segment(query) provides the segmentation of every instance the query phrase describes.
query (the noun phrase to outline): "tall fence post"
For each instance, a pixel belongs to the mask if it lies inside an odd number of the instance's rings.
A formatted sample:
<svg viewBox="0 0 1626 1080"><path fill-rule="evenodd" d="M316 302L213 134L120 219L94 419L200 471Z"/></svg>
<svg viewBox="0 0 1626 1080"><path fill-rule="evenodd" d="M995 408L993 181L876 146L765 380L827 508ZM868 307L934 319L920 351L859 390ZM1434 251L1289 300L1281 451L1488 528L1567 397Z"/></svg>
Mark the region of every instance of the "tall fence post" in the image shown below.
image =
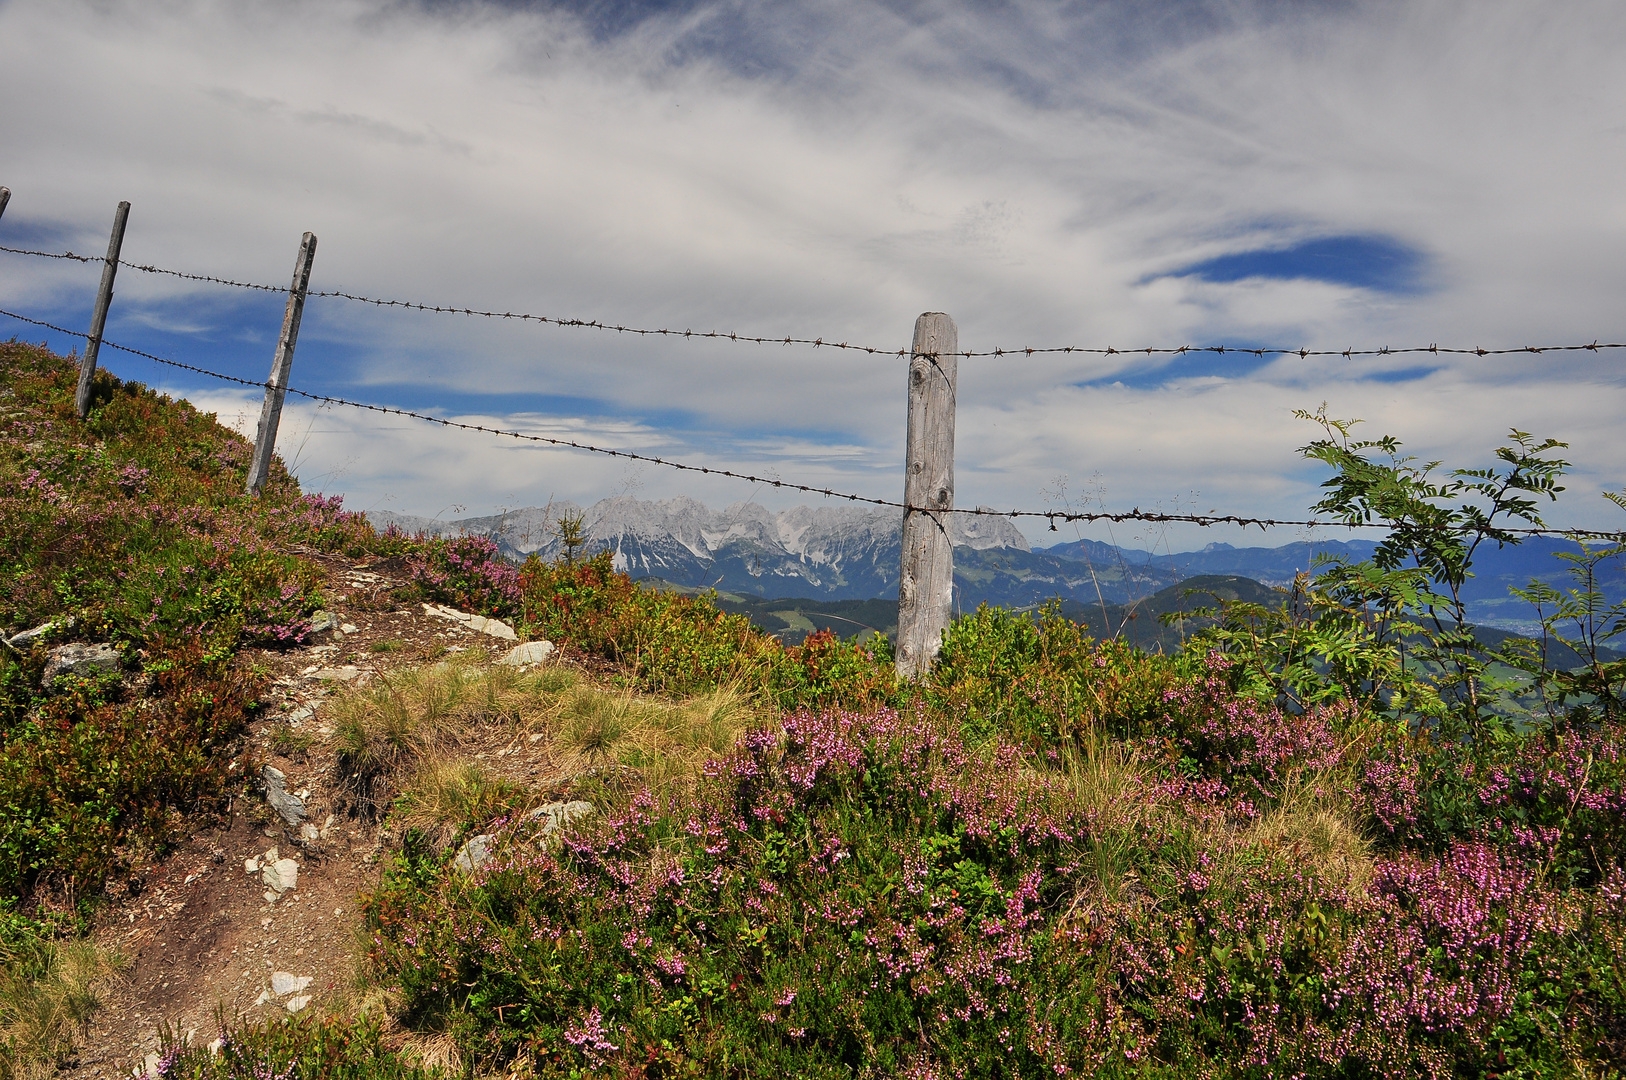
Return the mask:
<svg viewBox="0 0 1626 1080"><path fill-rule="evenodd" d="M125 231L131 204L122 200L117 207L112 231L90 329L80 367L75 403L77 415L82 419L89 413L92 379L96 370L100 346L111 301Z"/></svg>
<svg viewBox="0 0 1626 1080"><path fill-rule="evenodd" d="M953 463L958 351L957 328L949 315L928 311L916 320L909 367L905 490L896 668L900 677L916 679L930 671L952 613L953 551L948 519L953 505Z"/></svg>
<svg viewBox="0 0 1626 1080"><path fill-rule="evenodd" d="M0 186L0 217L3 217L7 205L11 196L11 192L9 188Z"/></svg>
<svg viewBox="0 0 1626 1080"><path fill-rule="evenodd" d="M258 494L266 480L287 387L317 242L313 233L307 231L302 237L282 328L269 377L246 488L248 494Z"/></svg>

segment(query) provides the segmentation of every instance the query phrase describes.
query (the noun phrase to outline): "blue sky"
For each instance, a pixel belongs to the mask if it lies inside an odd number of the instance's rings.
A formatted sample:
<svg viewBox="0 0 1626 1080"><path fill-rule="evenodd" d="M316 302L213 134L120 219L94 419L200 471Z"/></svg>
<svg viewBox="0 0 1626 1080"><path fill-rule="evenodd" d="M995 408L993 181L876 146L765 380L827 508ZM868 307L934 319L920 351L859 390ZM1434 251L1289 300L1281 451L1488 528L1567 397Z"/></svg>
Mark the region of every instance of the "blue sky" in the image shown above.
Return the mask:
<svg viewBox="0 0 1626 1080"><path fill-rule="evenodd" d="M223 3L3 0L0 20L0 182L14 191L0 243L99 253L117 200L133 202L125 258L245 280L285 284L303 230L319 234L313 288L614 322L904 345L920 310L950 311L967 347L1520 345L1626 337L1618 298L1626 292L1626 70L1626 9L1615 3L1170 4L774 3ZM1555 521L1618 527L1597 489L1626 484L1626 357L1287 359L1202 355L969 359L961 363L957 503L1048 509L1062 490L1109 505L1299 516L1322 477L1294 454L1314 433L1290 415L1324 402L1430 458L1479 465L1511 426L1568 439L1579 468ZM896 360L822 350L656 339L379 309L312 299L294 368L295 386L895 499L901 493L903 370ZM278 447L311 487L344 492L350 505L435 514L618 495L787 502L769 490L560 451L544 451L292 403ZM108 338L245 378L264 379L281 311L275 297L123 271ZM87 324L97 269L0 255L0 306L73 327ZM258 410L252 395L106 351L108 365L243 423ZM1149 539L1179 545L1261 538L1176 529Z"/></svg>

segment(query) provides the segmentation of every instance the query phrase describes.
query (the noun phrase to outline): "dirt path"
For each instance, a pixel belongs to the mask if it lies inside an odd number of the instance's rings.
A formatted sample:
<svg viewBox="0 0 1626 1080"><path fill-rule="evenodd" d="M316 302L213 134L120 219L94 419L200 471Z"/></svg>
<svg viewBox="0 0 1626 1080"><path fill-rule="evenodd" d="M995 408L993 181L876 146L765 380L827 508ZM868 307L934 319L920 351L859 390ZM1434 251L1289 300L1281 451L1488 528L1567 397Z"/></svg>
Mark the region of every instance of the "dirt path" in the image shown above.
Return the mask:
<svg viewBox="0 0 1626 1080"><path fill-rule="evenodd" d="M134 876L131 890L103 911L95 937L128 962L86 1031L68 1077L128 1077L142 1072L158 1049L161 1026L204 1045L220 1035L220 1020L253 1019L329 1007L355 991L360 920L356 895L375 886L385 851L377 826L338 814L329 780L334 757L324 703L343 686L360 686L392 669L421 664L447 652L492 647L499 653L515 644L416 606L402 607L389 594L406 582L400 568L383 561L354 562L309 553L329 568L328 607L340 625L309 646L284 652L246 650L239 661L270 673L269 715L251 724L241 760L254 758L284 773L287 791L303 798L309 829L292 829L269 807L256 784L233 801L228 820L197 829L164 858ZM505 773L534 778L546 763L523 750L503 762ZM276 890L290 864L298 873L292 888Z"/></svg>

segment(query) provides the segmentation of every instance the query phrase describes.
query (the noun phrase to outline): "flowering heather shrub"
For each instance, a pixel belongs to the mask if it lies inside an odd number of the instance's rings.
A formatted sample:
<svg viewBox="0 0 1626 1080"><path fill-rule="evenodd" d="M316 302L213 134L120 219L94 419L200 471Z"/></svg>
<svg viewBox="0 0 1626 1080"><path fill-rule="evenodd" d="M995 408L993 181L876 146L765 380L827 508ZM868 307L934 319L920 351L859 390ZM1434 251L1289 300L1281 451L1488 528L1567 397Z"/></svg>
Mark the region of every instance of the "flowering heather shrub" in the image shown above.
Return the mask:
<svg viewBox="0 0 1626 1080"><path fill-rule="evenodd" d="M1480 831L1488 839L1508 845L1533 864L1546 865L1570 881L1594 883L1610 868L1626 864L1626 731L1617 720L1594 731L1565 729L1523 739L1502 761L1490 763L1475 774L1479 782L1475 798L1485 819Z"/></svg>
<svg viewBox="0 0 1626 1080"><path fill-rule="evenodd" d="M165 1080L375 1080L426 1080L447 1075L406 1061L385 1034L378 1014L364 1014L356 1017L320 1015L314 1008L292 1018L276 1018L257 1024L240 1024L220 1032L221 1046L212 1049L205 1038L194 1038L189 1044L163 1031L158 1071L153 1076Z"/></svg>
<svg viewBox="0 0 1626 1080"><path fill-rule="evenodd" d="M745 616L721 612L709 599L650 589L613 570L608 552L582 561L545 563L532 556L519 571L517 616L524 631L619 663L634 686L669 694L700 694L725 685L737 685L788 708L829 704L854 704L893 701L898 696L887 647L844 641L829 633L809 635L801 646L788 648L754 628Z"/></svg>
<svg viewBox="0 0 1626 1080"><path fill-rule="evenodd" d="M646 793L595 827L551 848L524 825L503 827L497 858L465 884L440 877L421 851L408 858L369 902L374 962L404 990L413 1022L458 1031L471 1050L497 1057L529 1051L548 1076L605 1065L621 1072L643 1065L663 1074L910 1075L1037 1075L1087 1066L1134 1028L1097 996L1092 962L1042 932L1051 912L1075 886L1083 821L1058 805L1057 791L1022 768L1026 756L1007 744L987 758L970 755L952 729L918 715L881 712L798 714L785 720L784 734L759 730L712 768L697 795L660 807Z"/></svg>
<svg viewBox="0 0 1626 1080"><path fill-rule="evenodd" d="M469 878L449 871L425 848L411 847L367 904L376 970L403 993L409 1025L450 1032L487 1067L528 1054L542 1076L601 1073L969 1076L1096 1075L1418 1076L1537 1074L1557 1061L1606 1061L1622 1023L1626 879L1617 868L1595 894L1561 891L1515 853L1483 842L1380 859L1365 889L1323 875L1315 858L1274 834L1238 829L1208 812L1209 795L1149 778L1137 794L1148 812L1129 816L1088 812L1040 758L999 739L978 753L931 713L884 710L790 714L779 732L759 729L710 769L698 790L663 804L647 793L553 846L526 823L498 823L495 860ZM1193 706L1188 723L1220 725L1234 774L1266 784L1269 767L1316 757L1320 741L1286 742L1263 712L1220 718ZM1111 829L1129 829L1128 843L1111 843Z"/></svg>
<svg viewBox="0 0 1626 1080"><path fill-rule="evenodd" d="M1162 745L1169 760L1181 774L1195 781L1218 781L1224 789L1203 788L1218 797L1231 796L1233 813L1250 818L1282 796L1285 788L1298 776L1329 771L1341 763L1342 753L1335 722L1349 719L1347 709L1318 707L1301 716L1288 715L1274 704L1232 694L1226 675L1232 663L1218 652L1210 652L1198 674L1165 691Z"/></svg>
<svg viewBox="0 0 1626 1080"><path fill-rule="evenodd" d="M359 515L346 515L338 500L304 495L278 462L259 498L242 493L250 445L192 407L101 372L94 378L91 414L81 422L73 411L76 365L41 348L0 343L0 392L9 407L0 422L0 630L12 631L50 620L74 626L52 640L112 641L151 681L139 701L113 676L78 682L66 692L46 697L40 684L46 644L22 656L0 653L0 900L41 890L88 898L115 866L115 850L134 839L157 845L174 810L207 803L225 783L225 751L254 699L253 684L227 671L232 654L243 643L281 644L302 641L317 603L321 571L291 549L312 544L333 549L352 542L381 543Z"/></svg>
<svg viewBox="0 0 1626 1080"><path fill-rule="evenodd" d="M428 597L488 616L511 617L520 602L519 570L500 555L496 542L482 536L465 535L456 537L424 540L419 551L408 559L408 568L414 582Z"/></svg>

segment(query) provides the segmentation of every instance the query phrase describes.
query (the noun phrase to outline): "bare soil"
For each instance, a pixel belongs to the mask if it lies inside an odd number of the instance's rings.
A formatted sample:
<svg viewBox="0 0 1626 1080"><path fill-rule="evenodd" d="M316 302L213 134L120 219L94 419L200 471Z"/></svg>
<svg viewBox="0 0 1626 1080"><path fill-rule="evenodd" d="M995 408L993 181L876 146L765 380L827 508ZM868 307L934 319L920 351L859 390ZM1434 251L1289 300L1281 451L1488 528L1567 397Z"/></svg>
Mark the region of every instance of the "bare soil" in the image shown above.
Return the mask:
<svg viewBox="0 0 1626 1080"><path fill-rule="evenodd" d="M124 959L125 969L102 991L103 1006L93 1017L64 1076L79 1078L139 1075L159 1048L161 1029L204 1045L220 1036L221 1025L330 1008L357 991L361 947L358 895L374 887L389 852L379 825L340 814L332 782L334 754L322 704L345 686L360 686L390 670L422 664L453 650L490 649L494 658L515 644L395 601L390 594L407 583L401 567L388 561L353 561L306 552L329 569L326 606L344 626L308 646L283 651L245 650L237 661L268 675L268 713L250 725L236 759L242 768L267 763L286 774L288 791L303 796L317 838L302 838L267 806L257 782L247 782L226 814L199 819L180 831L186 838L132 876L99 916L95 939ZM535 783L550 772L546 746L520 739L474 754L511 779ZM268 887L262 870L246 871L248 860L264 861L270 848L298 864L297 885L280 895ZM288 993L273 994L274 973L311 981Z"/></svg>

